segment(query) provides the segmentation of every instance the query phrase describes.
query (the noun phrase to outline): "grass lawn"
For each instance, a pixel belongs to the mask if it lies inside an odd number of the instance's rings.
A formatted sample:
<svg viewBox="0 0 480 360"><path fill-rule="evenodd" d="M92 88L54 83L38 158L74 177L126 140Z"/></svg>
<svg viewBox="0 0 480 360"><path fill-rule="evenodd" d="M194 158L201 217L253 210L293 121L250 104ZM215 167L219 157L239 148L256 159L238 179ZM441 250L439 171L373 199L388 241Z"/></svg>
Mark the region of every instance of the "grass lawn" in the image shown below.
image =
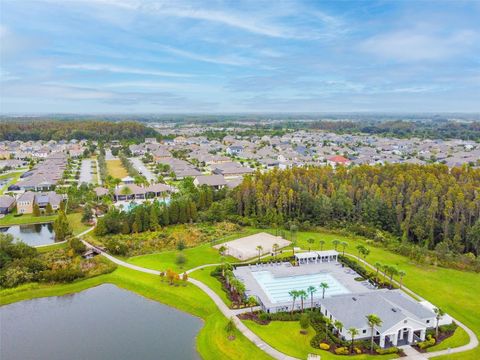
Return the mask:
<svg viewBox="0 0 480 360"><path fill-rule="evenodd" d="M74 235L77 235L89 229L91 226L83 224L81 221L82 215L81 213L72 213L67 215L68 219Z"/></svg>
<svg viewBox="0 0 480 360"><path fill-rule="evenodd" d="M307 336L300 333L301 328L298 321L273 321L266 325L260 325L247 319L244 324L253 331L261 338L272 346L288 355L302 359L306 359L309 353L320 354L322 359L336 359L345 358L345 356L332 354L332 353L311 347L310 340L315 334L314 328L309 327ZM351 356L355 359L383 359L381 360L396 358L395 354L381 356L377 355L373 356L369 355L365 355Z"/></svg>
<svg viewBox="0 0 480 360"><path fill-rule="evenodd" d="M122 166L121 160L117 159L113 160L106 160L107 169L107 173L112 176L112 177L121 179L127 176L128 176L127 170Z"/></svg>
<svg viewBox="0 0 480 360"><path fill-rule="evenodd" d="M65 248L69 245L68 244L67 242L62 242L60 243L56 243L49 245L38 247L37 246L37 251L40 253L46 253L50 251L53 251L57 249Z"/></svg>
<svg viewBox="0 0 480 360"><path fill-rule="evenodd" d="M228 298L226 292L222 289L222 285L220 281L215 278L209 274L214 270L215 266L205 268L199 269L189 274L189 276L202 282L212 289L224 302L226 304L229 306L231 305L231 301Z"/></svg>
<svg viewBox="0 0 480 360"><path fill-rule="evenodd" d="M40 216L36 217L31 214L24 214L20 216L16 217L15 217L13 213L6 215L0 219L0 226L20 225L52 222L56 219L56 215L44 216Z"/></svg>
<svg viewBox="0 0 480 360"><path fill-rule="evenodd" d="M431 347L427 349L427 352L431 352L445 349L458 347L468 343L469 339L468 334L460 327L458 327L455 331L455 333L450 337L446 339L439 344Z"/></svg>
<svg viewBox="0 0 480 360"><path fill-rule="evenodd" d="M15 184L19 180L21 175L26 171L24 170L16 172L7 174L5 174L0 176L0 179L5 179L10 178L9 182L5 184L1 189L0 187L0 195L4 193L8 188L10 185Z"/></svg>
<svg viewBox="0 0 480 360"><path fill-rule="evenodd" d="M0 220L0 226L23 225L30 224L47 223L55 221L57 215L42 216L36 217L31 214L24 214L20 216L16 217L12 214L8 214ZM88 229L90 227L81 222L82 213L72 213L67 215L74 234L76 235Z"/></svg>
<svg viewBox="0 0 480 360"><path fill-rule="evenodd" d="M220 263L222 261L222 257L219 253L217 249L211 247L210 242L193 248L188 248L181 251L170 251L128 258L128 262L140 266L161 271L164 270L171 269L177 272L180 272L191 269L204 264ZM185 256L187 260L185 264L181 265L176 264L176 257L181 253ZM231 262L237 261L228 255L224 260Z"/></svg>
<svg viewBox="0 0 480 360"><path fill-rule="evenodd" d="M172 287L165 282L161 282L157 276L147 274L120 267L112 273L64 285L57 285L53 286L33 284L25 285L14 289L0 290L0 304L6 304L22 300L41 297L63 295L81 291L105 283L111 283L144 296L150 299L158 301L204 319L205 323L197 337L197 348L203 359L240 359L244 360L253 359L266 360L271 358L264 353L237 331L235 340L231 341L227 339L225 328L228 321L219 311L209 297L191 283L186 286Z"/></svg>

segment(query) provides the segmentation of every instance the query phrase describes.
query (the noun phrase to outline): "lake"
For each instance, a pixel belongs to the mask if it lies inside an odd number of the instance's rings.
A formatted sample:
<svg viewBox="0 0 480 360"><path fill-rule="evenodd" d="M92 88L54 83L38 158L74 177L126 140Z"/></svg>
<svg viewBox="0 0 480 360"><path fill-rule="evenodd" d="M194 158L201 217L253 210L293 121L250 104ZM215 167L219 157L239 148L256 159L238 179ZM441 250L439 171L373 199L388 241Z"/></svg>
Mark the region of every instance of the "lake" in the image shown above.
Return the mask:
<svg viewBox="0 0 480 360"><path fill-rule="evenodd" d="M109 284L105 284L73 295L28 300L0 307L0 359L5 360L87 360L168 359L184 360L200 358L195 349L195 338L202 325L200 319Z"/></svg>
<svg viewBox="0 0 480 360"><path fill-rule="evenodd" d="M13 235L15 239L16 238L20 239L27 244L33 246L43 245L47 244L51 244L55 242L54 238L54 234L52 222L47 224L41 224L19 225L12 225L14 226L0 228L0 231L6 233Z"/></svg>

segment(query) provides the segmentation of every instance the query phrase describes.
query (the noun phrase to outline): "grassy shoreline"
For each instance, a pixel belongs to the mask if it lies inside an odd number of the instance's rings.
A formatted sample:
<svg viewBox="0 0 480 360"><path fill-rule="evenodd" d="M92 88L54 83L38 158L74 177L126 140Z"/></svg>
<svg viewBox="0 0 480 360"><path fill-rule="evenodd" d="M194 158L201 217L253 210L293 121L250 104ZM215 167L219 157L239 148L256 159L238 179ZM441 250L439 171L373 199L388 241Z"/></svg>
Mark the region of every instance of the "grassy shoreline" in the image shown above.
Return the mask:
<svg viewBox="0 0 480 360"><path fill-rule="evenodd" d="M112 273L91 278L64 285L51 285L27 284L14 289L0 290L0 304L5 305L19 301L33 299L41 297L58 296L80 292L89 288L109 283L143 296L149 299L154 300L203 319L204 325L197 336L196 342L197 350L203 359L227 359L232 358L245 360L252 359L266 360L272 359L236 330L235 334L236 338L232 341L228 340L225 328L228 320L223 316L209 297L199 289L193 285L174 287L160 281L159 277L139 272L125 268L119 267Z"/></svg>

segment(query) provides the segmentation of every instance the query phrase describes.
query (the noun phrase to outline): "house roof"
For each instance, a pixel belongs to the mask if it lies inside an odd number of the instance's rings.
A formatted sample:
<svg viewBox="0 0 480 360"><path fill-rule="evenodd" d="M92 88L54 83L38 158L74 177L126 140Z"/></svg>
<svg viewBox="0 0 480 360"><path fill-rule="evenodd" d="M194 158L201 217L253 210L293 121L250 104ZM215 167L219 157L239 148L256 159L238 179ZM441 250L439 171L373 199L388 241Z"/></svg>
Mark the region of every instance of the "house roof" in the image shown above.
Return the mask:
<svg viewBox="0 0 480 360"><path fill-rule="evenodd" d="M34 193L30 191L26 191L28 192L24 192L22 195L21 194L17 200L19 202L33 202L35 197L35 193Z"/></svg>
<svg viewBox="0 0 480 360"><path fill-rule="evenodd" d="M342 163L344 164L350 161L346 158L342 156L338 155L334 156L331 157L327 159L329 160L329 161L337 163Z"/></svg>
<svg viewBox="0 0 480 360"><path fill-rule="evenodd" d="M15 198L11 196L5 195L1 195L0 198L0 208L8 208L15 202Z"/></svg>
<svg viewBox="0 0 480 360"><path fill-rule="evenodd" d="M196 179L198 185L219 186L224 186L227 184L223 176L221 175L204 175L202 176L197 176Z"/></svg>
<svg viewBox="0 0 480 360"><path fill-rule="evenodd" d="M348 294L322 299L321 303L335 319L341 320L345 328L355 327L359 329L368 327L366 316L370 314L376 314L382 321L382 325L375 328L381 333L389 329L400 322L408 318L419 321L423 323L422 319L435 317L435 314L419 303L397 290L377 290L377 291L359 294Z"/></svg>

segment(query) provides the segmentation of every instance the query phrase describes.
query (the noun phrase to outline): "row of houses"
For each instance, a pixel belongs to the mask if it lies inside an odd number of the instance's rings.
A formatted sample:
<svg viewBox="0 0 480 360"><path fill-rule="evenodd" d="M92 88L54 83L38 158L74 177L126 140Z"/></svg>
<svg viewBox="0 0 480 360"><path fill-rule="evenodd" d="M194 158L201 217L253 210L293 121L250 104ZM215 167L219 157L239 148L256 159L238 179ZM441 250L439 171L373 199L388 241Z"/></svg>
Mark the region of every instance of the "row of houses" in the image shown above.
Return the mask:
<svg viewBox="0 0 480 360"><path fill-rule="evenodd" d="M133 184L126 184L118 186L114 189L112 194L108 189L101 187L96 187L94 190L98 198L99 197L108 196L112 195L115 201L121 201L142 200L160 198L165 199L170 197L170 194L177 190L169 185L157 183L146 186L141 186Z"/></svg>
<svg viewBox="0 0 480 360"><path fill-rule="evenodd" d="M8 188L9 191L46 191L53 190L58 183L62 178L67 165L67 156L61 152L52 154L42 162L38 164L32 169L22 174L19 181Z"/></svg>
<svg viewBox="0 0 480 360"><path fill-rule="evenodd" d="M54 211L58 210L63 202L66 200L66 196L58 194L53 191L45 192L37 192L27 191L16 197L8 195L0 195L0 214L5 215L12 212L16 209L17 214L30 214L34 212L35 205L37 205L41 211L46 209L49 204Z"/></svg>

